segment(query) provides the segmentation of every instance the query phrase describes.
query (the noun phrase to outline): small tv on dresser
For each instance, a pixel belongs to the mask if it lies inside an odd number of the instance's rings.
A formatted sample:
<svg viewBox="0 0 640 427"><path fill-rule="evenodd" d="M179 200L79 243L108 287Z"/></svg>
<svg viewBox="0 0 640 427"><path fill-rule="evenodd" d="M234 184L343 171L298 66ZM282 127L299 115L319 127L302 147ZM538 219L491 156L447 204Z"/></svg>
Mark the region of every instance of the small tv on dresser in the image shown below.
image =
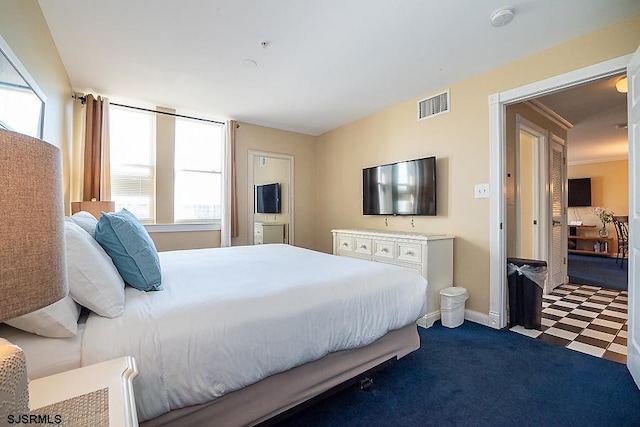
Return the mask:
<svg viewBox="0 0 640 427"><path fill-rule="evenodd" d="M433 216L437 215L436 204L436 158L432 156L424 158L371 167L363 169L363 215L398 215Z"/></svg>

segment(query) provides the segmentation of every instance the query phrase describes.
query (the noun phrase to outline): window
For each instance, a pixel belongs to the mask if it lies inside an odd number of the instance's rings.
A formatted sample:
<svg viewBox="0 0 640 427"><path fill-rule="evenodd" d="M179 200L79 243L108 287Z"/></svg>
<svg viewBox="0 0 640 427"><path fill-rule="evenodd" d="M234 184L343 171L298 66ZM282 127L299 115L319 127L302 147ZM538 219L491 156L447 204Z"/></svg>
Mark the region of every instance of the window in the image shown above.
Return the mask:
<svg viewBox="0 0 640 427"><path fill-rule="evenodd" d="M175 127L174 204L174 222L208 222L219 221L221 217L222 197L222 168L223 126L218 124L181 118L176 118Z"/></svg>
<svg viewBox="0 0 640 427"><path fill-rule="evenodd" d="M144 111L110 104L111 193L117 209L126 208L136 215L144 224L219 224L222 212L222 182L224 125L171 115L158 115L154 112Z"/></svg>
<svg viewBox="0 0 640 427"><path fill-rule="evenodd" d="M110 110L110 145L112 198L116 203L116 209L125 208L135 214L142 223L155 223L155 115L151 113L111 105Z"/></svg>

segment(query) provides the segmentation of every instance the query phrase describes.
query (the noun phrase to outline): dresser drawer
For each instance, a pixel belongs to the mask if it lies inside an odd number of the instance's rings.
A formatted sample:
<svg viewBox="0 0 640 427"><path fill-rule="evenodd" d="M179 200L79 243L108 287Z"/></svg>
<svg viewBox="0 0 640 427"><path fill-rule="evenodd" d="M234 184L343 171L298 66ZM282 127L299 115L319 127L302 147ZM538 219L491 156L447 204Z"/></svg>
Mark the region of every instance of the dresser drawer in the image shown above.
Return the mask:
<svg viewBox="0 0 640 427"><path fill-rule="evenodd" d="M377 257L389 258L391 259L395 258L395 245L393 242L378 240L374 240L374 255Z"/></svg>
<svg viewBox="0 0 640 427"><path fill-rule="evenodd" d="M339 251L346 252L353 252L354 250L354 238L345 236L338 236L337 246L337 250Z"/></svg>
<svg viewBox="0 0 640 427"><path fill-rule="evenodd" d="M421 260L421 251L422 249L421 245L409 243L398 243L398 252L396 258L399 260L419 263Z"/></svg>
<svg viewBox="0 0 640 427"><path fill-rule="evenodd" d="M377 258L376 261L380 263L394 265L409 269L418 273L422 275L423 272L421 264L409 263L404 263L400 262L396 259Z"/></svg>
<svg viewBox="0 0 640 427"><path fill-rule="evenodd" d="M371 239L356 238L355 240L355 244L354 251L358 253L364 254L371 255L372 251L372 243Z"/></svg>

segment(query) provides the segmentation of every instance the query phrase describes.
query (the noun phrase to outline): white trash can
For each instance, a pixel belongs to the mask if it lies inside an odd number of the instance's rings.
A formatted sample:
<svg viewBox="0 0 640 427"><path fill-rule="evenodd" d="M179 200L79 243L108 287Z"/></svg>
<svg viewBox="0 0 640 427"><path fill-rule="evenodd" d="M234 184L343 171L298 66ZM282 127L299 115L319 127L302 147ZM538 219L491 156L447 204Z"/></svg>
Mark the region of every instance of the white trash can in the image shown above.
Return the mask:
<svg viewBox="0 0 640 427"><path fill-rule="evenodd" d="M468 294L466 289L462 287L448 287L440 291L441 299L441 322L444 327L453 328L460 326L464 321L465 302L468 298Z"/></svg>

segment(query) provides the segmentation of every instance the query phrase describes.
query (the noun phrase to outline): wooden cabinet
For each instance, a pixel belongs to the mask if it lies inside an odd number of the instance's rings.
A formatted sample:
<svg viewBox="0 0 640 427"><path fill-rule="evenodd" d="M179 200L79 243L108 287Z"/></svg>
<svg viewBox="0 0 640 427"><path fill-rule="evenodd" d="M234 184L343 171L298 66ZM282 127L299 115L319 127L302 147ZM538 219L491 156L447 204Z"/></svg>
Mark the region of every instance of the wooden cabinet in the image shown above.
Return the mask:
<svg viewBox="0 0 640 427"><path fill-rule="evenodd" d="M333 251L334 255L344 256L363 259L397 265L417 271L428 280L427 301L427 312L422 322L423 326L429 327L440 318L440 290L453 285L453 236L441 234L390 232L367 230L340 230L332 230L333 238Z"/></svg>
<svg viewBox="0 0 640 427"><path fill-rule="evenodd" d="M254 244L284 243L284 223L254 223Z"/></svg>
<svg viewBox="0 0 640 427"><path fill-rule="evenodd" d="M568 253L593 255L598 256L610 256L614 248L613 245L613 238L609 237L601 237L598 235L598 231L594 225L569 225L569 233L567 237L568 241Z"/></svg>

